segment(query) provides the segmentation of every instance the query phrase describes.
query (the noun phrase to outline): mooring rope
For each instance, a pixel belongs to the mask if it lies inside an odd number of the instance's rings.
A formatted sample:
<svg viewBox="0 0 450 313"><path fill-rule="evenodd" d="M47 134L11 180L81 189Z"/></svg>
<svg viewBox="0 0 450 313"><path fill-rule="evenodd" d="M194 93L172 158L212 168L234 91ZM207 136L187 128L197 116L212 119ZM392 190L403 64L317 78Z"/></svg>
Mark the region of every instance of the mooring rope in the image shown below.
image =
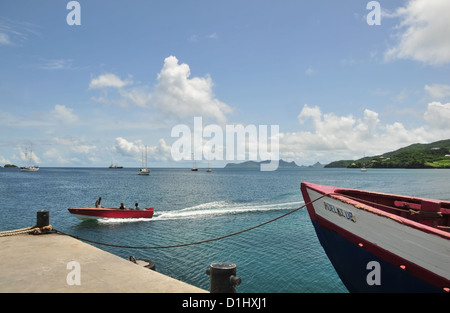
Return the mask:
<svg viewBox="0 0 450 313"><path fill-rule="evenodd" d="M46 226L42 227L34 226L15 230L5 231L0 232L0 237L13 236L23 234L33 234L37 235L41 234L45 234L49 233L54 232L51 225Z"/></svg>
<svg viewBox="0 0 450 313"><path fill-rule="evenodd" d="M28 232L32 231L35 227L34 225L33 227L29 227L15 230L5 231L0 232L0 237L11 236L28 233Z"/></svg>
<svg viewBox="0 0 450 313"><path fill-rule="evenodd" d="M162 246L129 246L113 244L100 242L93 240L83 238L60 231L56 229L52 229L58 233L63 234L79 240L97 244L112 247L134 249L162 249L182 247L196 245L216 241L234 236L240 234L247 232L273 222L296 212L328 195L330 194L324 194L318 198L295 209L289 212L270 220L249 228L236 232L226 235L210 239L194 242L174 245Z"/></svg>

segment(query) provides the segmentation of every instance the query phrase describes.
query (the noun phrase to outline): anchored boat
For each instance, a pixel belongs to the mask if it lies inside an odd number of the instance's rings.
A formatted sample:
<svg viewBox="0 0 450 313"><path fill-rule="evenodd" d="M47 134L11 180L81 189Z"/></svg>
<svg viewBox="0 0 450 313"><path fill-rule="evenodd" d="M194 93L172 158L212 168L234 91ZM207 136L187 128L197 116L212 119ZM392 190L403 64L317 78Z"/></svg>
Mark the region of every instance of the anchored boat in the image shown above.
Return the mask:
<svg viewBox="0 0 450 313"><path fill-rule="evenodd" d="M149 176L150 174L150 169L148 169L148 165L147 164L148 160L147 151L147 145L146 145L145 162L145 168L144 165L144 157L142 154L142 168L139 170L138 175L145 176Z"/></svg>
<svg viewBox="0 0 450 313"><path fill-rule="evenodd" d="M129 209L107 208L83 207L85 208L68 208L69 212L75 216L83 220L89 219L110 218L130 219L131 218L152 218L155 209L151 207L144 210Z"/></svg>
<svg viewBox="0 0 450 313"><path fill-rule="evenodd" d="M301 185L301 191L309 214L320 242L341 280L350 292L450 292L450 202L437 200L380 193L312 184L304 181Z"/></svg>
<svg viewBox="0 0 450 313"><path fill-rule="evenodd" d="M20 171L25 172L36 172L39 170L39 166L33 165L33 153L31 147L29 154L27 149L25 152L25 158L28 159L29 165L27 166L20 167Z"/></svg>

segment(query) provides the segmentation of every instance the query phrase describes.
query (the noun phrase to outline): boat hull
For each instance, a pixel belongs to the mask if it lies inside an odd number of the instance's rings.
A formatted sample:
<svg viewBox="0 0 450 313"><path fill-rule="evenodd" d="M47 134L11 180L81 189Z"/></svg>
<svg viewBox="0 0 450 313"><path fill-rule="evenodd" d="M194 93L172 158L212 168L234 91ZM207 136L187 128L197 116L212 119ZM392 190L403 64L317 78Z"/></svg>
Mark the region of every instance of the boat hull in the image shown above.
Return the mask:
<svg viewBox="0 0 450 313"><path fill-rule="evenodd" d="M22 167L21 166L20 171L25 172L37 172L39 169L39 167L33 166L28 166L26 167Z"/></svg>
<svg viewBox="0 0 450 313"><path fill-rule="evenodd" d="M150 174L150 170L146 168L143 168L139 170L138 175L145 176L149 176Z"/></svg>
<svg viewBox="0 0 450 313"><path fill-rule="evenodd" d="M143 218L152 218L154 212L154 208L147 208L143 210L123 209L123 210L115 208L99 208L88 207L84 208L68 208L69 212L75 216L83 220L89 219L112 218L124 219Z"/></svg>
<svg viewBox="0 0 450 313"><path fill-rule="evenodd" d="M450 287L450 233L394 215L348 197L340 193L342 189L333 187L302 183L301 189L313 225L319 240L324 250L342 281L350 292L448 292ZM388 195L372 193L374 199ZM400 196L396 196L399 200L411 200ZM366 198L370 198L367 193Z"/></svg>

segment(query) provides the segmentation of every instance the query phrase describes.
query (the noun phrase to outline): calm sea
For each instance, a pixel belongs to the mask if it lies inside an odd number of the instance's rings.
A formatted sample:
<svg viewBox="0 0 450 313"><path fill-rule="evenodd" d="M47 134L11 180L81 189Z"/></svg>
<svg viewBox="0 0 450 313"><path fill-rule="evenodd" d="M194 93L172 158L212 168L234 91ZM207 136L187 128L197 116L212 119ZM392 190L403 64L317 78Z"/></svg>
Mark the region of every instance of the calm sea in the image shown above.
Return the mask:
<svg viewBox="0 0 450 313"><path fill-rule="evenodd" d="M67 233L92 240L126 246L165 246L195 242L218 237L243 230L267 221L286 213L304 204L300 189L300 182L307 181L322 184L441 199L450 201L450 170L436 170L370 169L364 173L356 169L280 169L274 172L238 169L215 169L209 174L203 169L193 173L188 169L152 169L150 177L136 175L138 169L79 168L41 168L39 172L31 173L21 172L17 169L0 168L0 231L10 230L32 226L36 223L36 211L44 209L50 211L50 222L54 228ZM209 277L204 273L212 262L229 262L237 265L237 273L243 283L237 287L237 292L262 293L340 293L347 292L326 256L318 241L306 210L306 208L281 219L245 233L217 241L191 246L156 250L117 248L95 245L100 248L127 259L132 255L137 258L150 259L154 261L159 272L207 290L209 286ZM137 201L141 207L155 207L155 218L130 221L107 220L103 221L80 221L68 212L66 208L92 206L98 197L103 197L102 206L118 207L122 201L130 208Z"/></svg>

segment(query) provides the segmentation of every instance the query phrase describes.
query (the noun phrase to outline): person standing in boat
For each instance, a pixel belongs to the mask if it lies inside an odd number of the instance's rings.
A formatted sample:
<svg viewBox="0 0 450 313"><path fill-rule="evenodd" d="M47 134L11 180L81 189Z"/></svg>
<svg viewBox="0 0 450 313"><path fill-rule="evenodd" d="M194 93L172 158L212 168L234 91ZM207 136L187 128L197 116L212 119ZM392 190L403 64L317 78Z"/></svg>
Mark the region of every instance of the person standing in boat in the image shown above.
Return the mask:
<svg viewBox="0 0 450 313"><path fill-rule="evenodd" d="M95 203L95 207L97 208L101 208L101 202L102 198L100 196L97 201Z"/></svg>

